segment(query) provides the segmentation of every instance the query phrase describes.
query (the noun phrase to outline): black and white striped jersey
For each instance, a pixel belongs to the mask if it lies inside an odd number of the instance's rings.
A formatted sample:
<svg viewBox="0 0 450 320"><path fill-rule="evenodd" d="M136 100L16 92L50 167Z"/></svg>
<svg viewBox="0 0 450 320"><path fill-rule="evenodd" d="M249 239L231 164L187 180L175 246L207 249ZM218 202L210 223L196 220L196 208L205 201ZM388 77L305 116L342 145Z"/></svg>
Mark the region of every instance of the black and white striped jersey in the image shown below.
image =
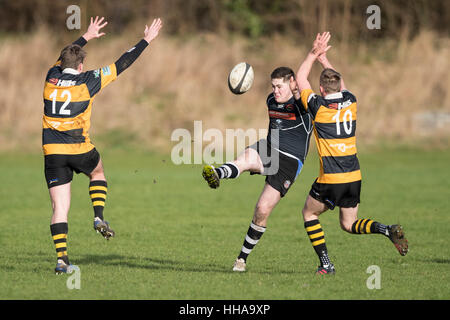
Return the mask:
<svg viewBox="0 0 450 320"><path fill-rule="evenodd" d="M269 126L267 139L271 146L280 152L304 162L308 151L310 138L313 127L311 116L302 105L300 100L296 101L293 97L285 103L277 103L272 92L268 97L266 102L267 104L269 119Z"/></svg>

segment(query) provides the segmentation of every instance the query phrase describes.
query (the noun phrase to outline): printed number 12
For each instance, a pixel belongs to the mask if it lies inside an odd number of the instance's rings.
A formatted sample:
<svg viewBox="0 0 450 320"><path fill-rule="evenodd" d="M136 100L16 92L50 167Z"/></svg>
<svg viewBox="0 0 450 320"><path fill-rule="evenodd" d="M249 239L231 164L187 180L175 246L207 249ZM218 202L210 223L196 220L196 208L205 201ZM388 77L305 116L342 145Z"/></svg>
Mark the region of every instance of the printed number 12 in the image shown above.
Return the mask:
<svg viewBox="0 0 450 320"><path fill-rule="evenodd" d="M65 101L59 111L59 114L62 115L70 115L70 110L67 110L65 109L70 102L71 100L71 95L69 90L63 90L61 94L61 98L67 97ZM57 89L55 89L49 97L52 99L52 114L56 114L56 105Z"/></svg>

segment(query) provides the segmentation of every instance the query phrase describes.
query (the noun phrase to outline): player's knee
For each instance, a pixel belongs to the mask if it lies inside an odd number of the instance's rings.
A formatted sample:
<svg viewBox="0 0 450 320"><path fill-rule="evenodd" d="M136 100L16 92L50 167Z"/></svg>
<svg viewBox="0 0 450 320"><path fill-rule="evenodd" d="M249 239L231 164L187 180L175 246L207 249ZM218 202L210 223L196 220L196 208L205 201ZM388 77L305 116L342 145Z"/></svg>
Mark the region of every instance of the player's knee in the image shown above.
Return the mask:
<svg viewBox="0 0 450 320"><path fill-rule="evenodd" d="M261 160L259 158L259 154L254 150L250 148L247 148L234 162L234 163L239 169L241 173L247 171L257 172L261 173L263 172L263 168Z"/></svg>
<svg viewBox="0 0 450 320"><path fill-rule="evenodd" d="M272 208L269 204L265 202L261 202L256 205L255 214L255 219L260 220L265 220L270 214L272 210Z"/></svg>
<svg viewBox="0 0 450 320"><path fill-rule="evenodd" d="M59 219L59 218L67 216L70 206L70 202L68 201L56 201L52 200L52 204L53 216Z"/></svg>
<svg viewBox="0 0 450 320"><path fill-rule="evenodd" d="M263 204L259 204L256 206L255 215L262 216L266 216L270 214L271 210L271 208L267 205Z"/></svg>
<svg viewBox="0 0 450 320"><path fill-rule="evenodd" d="M106 178L104 172L103 167L100 166L90 173L89 176L91 180L106 180Z"/></svg>
<svg viewBox="0 0 450 320"><path fill-rule="evenodd" d="M314 220L319 218L320 212L318 212L311 210L305 206L302 210L302 216L303 214L304 221L309 221Z"/></svg>

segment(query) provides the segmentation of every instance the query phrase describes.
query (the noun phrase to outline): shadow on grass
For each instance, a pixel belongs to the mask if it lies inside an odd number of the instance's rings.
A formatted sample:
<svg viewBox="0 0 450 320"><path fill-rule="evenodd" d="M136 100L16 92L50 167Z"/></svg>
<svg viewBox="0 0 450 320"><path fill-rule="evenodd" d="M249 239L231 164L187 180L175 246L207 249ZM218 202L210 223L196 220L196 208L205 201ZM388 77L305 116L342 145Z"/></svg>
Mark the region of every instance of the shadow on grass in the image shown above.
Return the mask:
<svg viewBox="0 0 450 320"><path fill-rule="evenodd" d="M450 259L444 258L433 258L429 260L424 261L427 262L429 262L443 264L450 264Z"/></svg>
<svg viewBox="0 0 450 320"><path fill-rule="evenodd" d="M232 263L223 264L208 262L203 262L196 260L173 260L165 258L158 258L138 256L127 256L116 254L83 254L72 258L71 263L75 265L88 265L119 266L134 269L153 270L182 271L180 272L220 273L227 274L232 273ZM15 267L5 263L0 263L0 270L4 272L20 271L27 272L33 271L44 272L49 268L54 269L54 259L48 255L34 252L22 257L17 257ZM284 270L277 268L270 269L271 266L265 266L263 270L261 265L254 265L249 272L256 274L265 274L269 275L280 274L300 274L301 270Z"/></svg>
<svg viewBox="0 0 450 320"><path fill-rule="evenodd" d="M114 254L105 255L87 254L77 258L78 259L72 263L79 264L97 264L107 266L117 266L141 269L160 270L168 270L190 272L197 272L228 273L232 272L232 266L213 263L206 263L186 261L177 261L168 259L144 257L125 256ZM252 270L252 273L265 274L295 274L299 272L292 270L259 270L261 271Z"/></svg>

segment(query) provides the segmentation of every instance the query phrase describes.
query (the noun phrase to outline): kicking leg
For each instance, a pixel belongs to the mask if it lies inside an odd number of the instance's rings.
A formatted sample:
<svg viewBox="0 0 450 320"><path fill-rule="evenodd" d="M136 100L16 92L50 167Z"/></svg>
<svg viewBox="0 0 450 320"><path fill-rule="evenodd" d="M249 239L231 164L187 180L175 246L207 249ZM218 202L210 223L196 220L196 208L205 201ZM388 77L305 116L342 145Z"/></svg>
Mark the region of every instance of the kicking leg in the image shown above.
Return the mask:
<svg viewBox="0 0 450 320"><path fill-rule="evenodd" d="M204 166L203 170L202 175L208 184L211 188L215 188L219 187L220 183L220 179L234 179L238 177L242 173L248 171L259 173L263 172L264 168L258 152L252 148L247 148L239 155L237 159L231 162L228 162L217 168L215 168L211 165Z"/></svg>
<svg viewBox="0 0 450 320"><path fill-rule="evenodd" d="M266 229L268 219L272 211L281 198L280 192L268 184L266 183L258 201L256 205L253 218L246 235L244 241L241 251L233 266L233 271L245 271L247 257L259 241Z"/></svg>

